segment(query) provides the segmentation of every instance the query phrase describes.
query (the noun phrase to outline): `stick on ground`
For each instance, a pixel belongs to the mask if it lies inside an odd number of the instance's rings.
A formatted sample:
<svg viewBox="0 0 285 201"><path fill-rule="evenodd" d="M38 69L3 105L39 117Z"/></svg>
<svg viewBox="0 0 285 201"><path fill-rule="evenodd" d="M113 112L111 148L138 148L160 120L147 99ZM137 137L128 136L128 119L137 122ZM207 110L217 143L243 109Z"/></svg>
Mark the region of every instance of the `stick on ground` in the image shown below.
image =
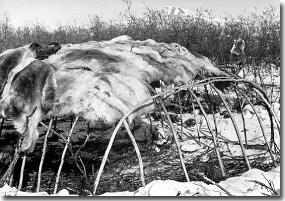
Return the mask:
<svg viewBox="0 0 285 201"><path fill-rule="evenodd" d="M64 162L64 158L68 147L69 146L70 138L74 129L75 125L77 122L79 117L77 116L74 122L73 123L69 133L68 138L63 151L60 164L57 174L54 190L54 194L56 194L58 186L59 179L62 167Z"/></svg>
<svg viewBox="0 0 285 201"><path fill-rule="evenodd" d="M124 120L124 125L130 138L136 152L138 159L139 163L140 177L141 181L143 186L145 186L145 181L144 176L143 165L141 155L137 144L134 137L126 120Z"/></svg>
<svg viewBox="0 0 285 201"><path fill-rule="evenodd" d="M25 153L22 159L22 162L20 174L20 178L18 188L18 190L21 190L23 182L24 172L25 165L26 161L26 155Z"/></svg>
<svg viewBox="0 0 285 201"><path fill-rule="evenodd" d="M39 167L38 174L37 187L36 192L38 193L40 188L41 176L42 168L45 156L47 144L47 138L49 134L53 121L52 117L50 120L48 129L45 136L42 152L42 154Z"/></svg>

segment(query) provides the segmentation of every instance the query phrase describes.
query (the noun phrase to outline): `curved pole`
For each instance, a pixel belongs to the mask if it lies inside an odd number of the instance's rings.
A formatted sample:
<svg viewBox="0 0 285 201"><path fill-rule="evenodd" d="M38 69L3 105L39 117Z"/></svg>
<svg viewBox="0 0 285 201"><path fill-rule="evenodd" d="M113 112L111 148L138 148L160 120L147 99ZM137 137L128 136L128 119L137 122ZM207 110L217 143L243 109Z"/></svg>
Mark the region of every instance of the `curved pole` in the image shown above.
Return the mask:
<svg viewBox="0 0 285 201"><path fill-rule="evenodd" d="M33 110L31 114L27 116L26 115L25 130L22 134L21 132L20 134L17 145L15 151L13 159L8 168L0 180L0 186L7 182L9 180L11 180L11 175L14 170L14 168L19 158L21 150L22 143L25 136L23 134L27 132L29 121L30 121L30 117L33 116L33 115L37 109L37 105ZM22 165L25 165L25 163L23 164L22 162Z"/></svg>
<svg viewBox="0 0 285 201"><path fill-rule="evenodd" d="M183 172L184 172L187 182L190 182L190 179L187 172L185 164L180 147L177 135L173 126L173 124L169 115L166 109L163 101L161 97L159 97L158 100L164 112L167 119L173 135L177 148ZM154 93L156 93L154 89L150 86L149 85L149 89ZM179 94L179 90L177 93ZM181 102L180 105L181 107ZM180 97L179 98L180 100ZM182 113L181 114L182 116Z"/></svg>
<svg viewBox="0 0 285 201"><path fill-rule="evenodd" d="M186 168L182 154L179 143L177 135L177 133L176 133L174 128L170 117L165 107L164 103L160 100L161 105L164 112L169 123L171 130L173 134L174 138L177 148L180 160L182 167L183 170L186 178L187 182L191 182L190 181Z"/></svg>
<svg viewBox="0 0 285 201"><path fill-rule="evenodd" d="M235 87L237 86L234 86L240 94L242 94L247 101L251 106L254 112L255 113L258 120L259 124L261 128L262 133L265 140L265 142L267 146L272 160L275 167L277 166L274 156L271 149L268 141L265 135L265 130L259 115L258 114L252 103L250 101L247 95L242 92L237 88Z"/></svg>
<svg viewBox="0 0 285 201"><path fill-rule="evenodd" d="M113 143L118 131L126 117L125 118L126 114L120 121L115 128L112 134L107 147L104 154L101 164L99 169L95 180L94 181L94 185L92 194L95 195L96 193L97 188L99 184L100 179L103 172L104 167L106 163L108 156L109 153L113 144Z"/></svg>
<svg viewBox="0 0 285 201"><path fill-rule="evenodd" d="M68 147L69 146L70 138L71 136L76 123L77 123L79 117L77 116L75 120L72 125L72 126L68 135L68 138L63 151L60 164L57 174L54 190L54 194L56 194L58 186L59 179L62 167L64 162L64 158Z"/></svg>
<svg viewBox="0 0 285 201"><path fill-rule="evenodd" d="M45 136L42 152L42 154L39 167L38 172L37 188L36 191L38 193L40 189L41 176L42 168L46 152L47 142L47 138L50 132L50 131L53 121L52 117L50 120L48 129Z"/></svg>
<svg viewBox="0 0 285 201"><path fill-rule="evenodd" d="M212 84L210 84L211 86L217 93L220 97L226 108L226 110L227 110L229 114L234 127L239 141L240 143L240 145L242 152L243 155L248 168L249 169L251 169L251 167L247 156L245 152L245 149L243 145L241 136L236 122L229 107L224 98L221 92Z"/></svg>
<svg viewBox="0 0 285 201"><path fill-rule="evenodd" d="M182 104L181 99L180 92L178 92L178 96L180 111L180 121L181 127L180 128L181 130L180 139L183 139L183 125L182 110Z"/></svg>
<svg viewBox="0 0 285 201"><path fill-rule="evenodd" d="M73 154L72 150L70 150L74 159L76 165L79 170L83 175L86 179L87 178L87 174L83 163L79 155L79 154L82 148L83 149L85 147L90 137L90 130L89 121L87 124L87 135L83 144L81 145L80 146L78 150L77 150L75 154ZM82 168L80 166L78 162L78 158L79 159L82 165ZM83 170L81 169L83 168Z"/></svg>
<svg viewBox="0 0 285 201"><path fill-rule="evenodd" d="M270 118L271 132L271 143L274 143L274 124L273 119L275 120L275 124L276 123L278 128L279 134L280 136L280 131L278 125L280 125L280 123L276 116L273 116L274 113L273 112L268 102L266 104L265 100L266 100L262 95L262 94L257 91L256 91L260 97L263 97L261 98L264 104L265 102L265 105L264 105L267 111ZM251 93L249 94L256 96L256 94L255 94L251 91L247 91L247 93ZM277 147L278 148L278 152L281 150ZM272 144L271 145L272 147Z"/></svg>
<svg viewBox="0 0 285 201"><path fill-rule="evenodd" d="M265 103L269 109L275 120L279 133L280 135L280 123L276 115L276 114L272 109L268 101L266 101L268 100L264 98L261 94L261 92L255 89L255 90L259 95Z"/></svg>
<svg viewBox="0 0 285 201"><path fill-rule="evenodd" d="M22 159L22 162L20 174L20 178L18 188L18 190L21 190L23 182L24 172L25 165L26 161L26 155L25 153Z"/></svg>
<svg viewBox="0 0 285 201"><path fill-rule="evenodd" d="M189 89L189 91L194 99L195 99L200 108L203 115L206 121L209 131L213 138L213 141L215 149L219 163L221 170L223 176L225 176L225 172L224 167L220 154L220 150L219 150L216 137L212 131L212 129L210 125L209 120L205 111L201 103L197 97L193 92L193 91Z"/></svg>
<svg viewBox="0 0 285 201"><path fill-rule="evenodd" d="M143 101L139 103L122 117L120 121L119 121L112 134L110 140L102 160L98 173L94 182L93 195L95 195L103 170L107 160L108 156L109 153L115 138L118 131L122 124L129 115L140 108L141 107L146 103L149 101L154 99L172 91L174 90L167 90L169 91L162 92L152 96Z"/></svg>
<svg viewBox="0 0 285 201"><path fill-rule="evenodd" d="M143 165L141 155L137 144L134 137L126 120L124 120L124 125L130 138L136 152L138 159L139 163L140 177L141 181L143 186L145 186L145 181L144 176Z"/></svg>
<svg viewBox="0 0 285 201"><path fill-rule="evenodd" d="M245 148L249 147L248 146L247 133L245 122L245 120L242 110L242 104L240 99L239 98L237 91L237 87L235 87L235 92L239 105L241 111L241 115L243 124L243 127L244 131L243 129L245 141ZM234 86L236 86L235 84Z"/></svg>
<svg viewBox="0 0 285 201"><path fill-rule="evenodd" d="M235 79L227 77L214 77L210 78L206 78L193 84L189 84L176 87L175 87L171 89L157 94L150 97L139 103L132 109L124 115L118 123L113 132L106 150L102 161L96 178L94 182L93 195L95 195L100 179L102 173L109 153L114 140L119 129L126 118L132 113L136 110L137 110L141 107L147 102L168 93L172 93L174 94L179 92L179 91L187 89L192 87L195 86L203 85L213 83L219 81L240 82L252 84L254 85L254 83L244 79L235 78ZM222 167L221 164L221 160L218 148L216 147L216 151L218 156L219 163L220 161L221 170L224 171L223 165ZM203 108L201 104L199 106L203 112ZM214 140L214 141L215 146L217 146L216 141ZM214 135L212 134L213 138L216 139ZM206 123L209 124L209 122Z"/></svg>

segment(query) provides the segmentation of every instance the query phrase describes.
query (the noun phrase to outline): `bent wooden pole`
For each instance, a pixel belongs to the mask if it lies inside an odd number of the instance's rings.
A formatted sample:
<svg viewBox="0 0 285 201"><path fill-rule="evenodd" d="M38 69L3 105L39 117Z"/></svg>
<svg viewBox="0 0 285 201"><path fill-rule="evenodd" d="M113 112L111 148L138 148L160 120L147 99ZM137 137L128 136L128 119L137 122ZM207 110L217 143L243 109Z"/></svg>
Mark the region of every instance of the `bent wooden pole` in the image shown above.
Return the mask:
<svg viewBox="0 0 285 201"><path fill-rule="evenodd" d="M170 127L173 134L174 139L176 144L179 156L181 165L185 175L187 182L190 182L190 179L186 169L185 163L183 158L179 143L178 139L177 134L173 126L173 124L169 115L166 109L163 101L160 95L158 99L158 100L163 110L168 121ZM150 87L150 89L154 94L156 93L154 89ZM179 93L180 91L175 92L174 90L173 94L175 93Z"/></svg>
<svg viewBox="0 0 285 201"><path fill-rule="evenodd" d="M95 195L99 184L100 180L102 174L110 151L116 136L122 124L131 113L143 104L146 102L141 102L138 106L134 108L124 115L119 122L115 128L112 134L107 147L104 154L100 167L95 180L94 181L93 190L92 194ZM144 178L141 180L143 181L143 185L145 185L144 182ZM140 166L140 170L141 172L141 168ZM127 127L126 128L127 130Z"/></svg>
<svg viewBox="0 0 285 201"><path fill-rule="evenodd" d="M196 129L199 142L199 145L201 145L200 128L200 126L198 126L198 122L199 124L195 111L195 107L193 102L193 98L191 98L191 103L194 116L194 117L196 124Z"/></svg>
<svg viewBox="0 0 285 201"><path fill-rule="evenodd" d="M92 194L95 195L96 193L97 188L99 184L100 179L103 172L104 167L106 163L109 153L113 144L114 140L123 121L125 120L126 116L126 114L120 121L117 125L113 132L108 144L108 145L104 154L100 167L95 180L94 181L94 186ZM126 113L128 114L127 116L130 114Z"/></svg>
<svg viewBox="0 0 285 201"><path fill-rule="evenodd" d="M276 145L274 141L274 134L275 136L274 131L274 119L276 123L280 123L278 119L274 118L272 111L272 109L271 109L269 104L264 101L268 99L263 97L261 99L265 105L264 105L268 113L270 119L271 133L271 141L270 139L271 146L274 145L275 150L276 148L279 149L275 151L280 152L280 150ZM255 96L257 95L252 92L253 91L248 91L249 94L250 92L250 94ZM263 96L263 94L258 92L259 91L255 91L260 95L258 96ZM279 136L280 134L280 130L278 130L279 132ZM246 91L245 93L247 93Z"/></svg>
<svg viewBox="0 0 285 201"><path fill-rule="evenodd" d="M61 159L60 165L58 170L55 184L54 191L53 193L56 194L58 186L59 179L62 167L64 162L64 158L68 147L69 146L70 138L74 129L75 125L77 122L79 117L77 116L75 120L72 125L72 126L68 135L67 141L64 148Z"/></svg>
<svg viewBox="0 0 285 201"><path fill-rule="evenodd" d="M248 84L252 86L254 90L255 90L262 100L266 105L267 106L269 111L272 115L273 116L277 126L279 133L280 135L280 122L277 117L277 116L271 107L271 105L269 103L269 99L265 91L259 86L255 83L251 81L243 79L239 79L235 80L231 80L234 82L239 83L239 82ZM251 92L251 94L254 92L249 91L250 94ZM226 78L225 80L227 81Z"/></svg>
<svg viewBox="0 0 285 201"><path fill-rule="evenodd" d="M190 182L190 179L187 172L184 160L182 154L180 147L180 146L177 135L173 126L173 124L169 115L165 107L164 103L160 100L161 105L164 112L169 123L169 125L173 134L174 138L177 148L180 159L180 160L187 182Z"/></svg>
<svg viewBox="0 0 285 201"><path fill-rule="evenodd" d="M47 138L50 132L50 131L53 121L52 117L50 120L48 129L45 136L42 152L42 154L39 167L38 171L37 186L36 192L38 193L40 189L41 176L42 168L46 152L47 142Z"/></svg>
<svg viewBox="0 0 285 201"><path fill-rule="evenodd" d="M251 169L251 167L247 156L245 150L242 140L241 135L238 128L237 124L229 107L224 98L222 93L211 83L212 84L210 84L213 89L214 89L221 99L229 114L234 127L239 141L243 156L247 165L248 169Z"/></svg>
<svg viewBox="0 0 285 201"><path fill-rule="evenodd" d="M139 108L143 106L146 102L161 96L162 95L167 93L168 92L163 92L158 94L157 94L143 101L138 104L132 109L123 116L117 125L113 132L106 150L101 163L98 173L94 182L93 195L95 195L97 190L102 173L108 157L108 155L112 146L117 133L122 124L129 115Z"/></svg>
<svg viewBox="0 0 285 201"><path fill-rule="evenodd" d="M60 134L54 130L50 128L50 131L56 135L61 138L66 142L67 142L67 139L61 134ZM48 126L46 125L42 122L39 123L44 127L48 129Z"/></svg>
<svg viewBox="0 0 285 201"><path fill-rule="evenodd" d="M75 161L75 163L80 172L82 173L85 178L87 178L87 173L86 173L84 165L79 155L79 154L82 148L83 149L85 147L90 137L90 127L88 122L87 127L87 135L83 144L81 145L80 146L78 150L76 152L74 156L72 150L70 150ZM79 158L83 168L83 170L80 166L78 162L78 160Z"/></svg>
<svg viewBox="0 0 285 201"><path fill-rule="evenodd" d="M217 143L217 141L216 137L212 131L212 129L210 125L209 120L205 111L201 103L198 98L193 92L193 91L189 89L189 91L194 99L195 99L206 121L208 129L209 129L209 131L213 138L213 141L214 145L218 160L220 168L221 168L221 172L223 177L226 175L225 172L225 170L222 159L221 159L219 147Z"/></svg>
<svg viewBox="0 0 285 201"><path fill-rule="evenodd" d="M140 177L141 181L143 186L145 186L145 181L144 176L143 165L141 155L137 144L134 137L126 120L124 120L124 125L130 138L136 152L138 159L139 163Z"/></svg>
<svg viewBox="0 0 285 201"><path fill-rule="evenodd" d="M18 190L21 190L23 182L24 172L25 165L26 161L26 155L25 153L22 159L22 162L20 174L20 178L18 188Z"/></svg>
<svg viewBox="0 0 285 201"><path fill-rule="evenodd" d="M277 166L274 156L268 141L265 134L265 130L260 117L253 105L249 99L249 97L237 88L236 88L239 93L244 96L244 97L250 105L251 106L253 110L256 115L258 121L263 135L265 142L268 148L268 150L270 154L272 160L275 167Z"/></svg>
<svg viewBox="0 0 285 201"><path fill-rule="evenodd" d="M94 181L93 195L95 195L97 190L100 179L105 165L111 148L117 133L125 119L132 113L143 106L145 104L149 101L154 99L160 97L160 96L173 91L175 89L170 89L172 90L167 91L154 95L139 103L122 117L115 128L110 139L102 161L97 175L95 180ZM187 85L187 88L186 86L180 87L175 88L177 89L188 88L189 86L193 86L191 85Z"/></svg>
<svg viewBox="0 0 285 201"><path fill-rule="evenodd" d="M245 141L245 147L246 149L248 145L247 134L247 130L246 128L244 115L242 111L242 104L239 98L237 91L237 87L235 84L234 87L236 89L234 89L239 105L241 111L241 115L243 124L243 127L244 131L243 129Z"/></svg>
<svg viewBox="0 0 285 201"><path fill-rule="evenodd" d="M185 165L182 155L178 140L177 133L176 133L172 123L171 119L169 115L161 98L160 96L159 98L159 102L162 108L169 123L169 125L173 134L175 141L178 151L179 157L180 157L180 161L182 166L182 168L186 177L186 179L189 183L190 181ZM151 88L149 88L153 91L155 91Z"/></svg>
<svg viewBox="0 0 285 201"><path fill-rule="evenodd" d="M276 114L271 107L271 106L267 100L268 99L264 98L265 97L261 95L263 94L259 91L260 90L254 89L259 95L264 102L266 104L275 120L279 133L280 135L280 123L278 119Z"/></svg>
<svg viewBox="0 0 285 201"><path fill-rule="evenodd" d="M28 129L29 117L31 117L34 113L36 109L35 109L31 115L26 117L26 121L25 123L26 127L24 132L20 134L17 145L15 151L13 159L8 168L2 177L0 181L0 186L4 185L6 183L10 180L11 182L11 175L14 170L16 164L20 156L20 150L24 137L25 137L23 133L25 133L27 130Z"/></svg>
<svg viewBox="0 0 285 201"><path fill-rule="evenodd" d="M180 139L183 139L183 124L182 109L182 104L181 100L180 91L178 93L179 106L180 110L180 121L181 127L180 128L181 130Z"/></svg>
<svg viewBox="0 0 285 201"><path fill-rule="evenodd" d="M204 89L205 89L207 95L207 99L209 107L212 113L214 123L216 136L217 140L217 144L219 141L218 132L218 128L216 120L216 115L215 117L214 111L212 105L213 104L211 99L206 85L204 85Z"/></svg>
<svg viewBox="0 0 285 201"><path fill-rule="evenodd" d="M14 155L13 159L8 168L2 177L0 181L0 185L1 187L6 183L8 183L11 178L11 175L17 162L19 158L19 154L20 155L18 150L16 150Z"/></svg>
<svg viewBox="0 0 285 201"><path fill-rule="evenodd" d="M25 129L24 133L20 135L20 141L19 139L20 145L18 148L20 149L21 146L24 138L25 137L24 135L27 131L29 129L29 125L30 119L36 111L38 109L37 107L37 105L29 116L26 116ZM26 160L26 153L24 153L24 155L22 159L22 162L20 174L20 178L18 188L19 191L22 187L23 179L24 175L24 171Z"/></svg>

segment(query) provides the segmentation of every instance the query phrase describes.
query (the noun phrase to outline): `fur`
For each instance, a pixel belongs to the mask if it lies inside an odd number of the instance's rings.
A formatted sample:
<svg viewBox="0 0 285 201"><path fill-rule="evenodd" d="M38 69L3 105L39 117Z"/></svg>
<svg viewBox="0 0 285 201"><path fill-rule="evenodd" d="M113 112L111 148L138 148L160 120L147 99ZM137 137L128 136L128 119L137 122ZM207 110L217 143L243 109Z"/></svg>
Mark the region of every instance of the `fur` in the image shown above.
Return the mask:
<svg viewBox="0 0 285 201"><path fill-rule="evenodd" d="M56 72L56 78L58 86L56 94L57 96L57 101L53 111L53 115L76 114L82 116L93 124L99 123L106 126L113 125L126 113L140 102L146 100L150 95L148 88L138 79L118 74L104 74L104 76L98 76L90 71L76 70L71 71L69 70L62 69ZM146 107L129 117L130 122L135 116L139 116L146 111L150 111L155 109L151 101L144 105Z"/></svg>
<svg viewBox="0 0 285 201"><path fill-rule="evenodd" d="M15 126L16 130L24 136L23 143L21 147L21 151L26 151L31 152L33 148L38 137L37 125L47 114L53 107L55 99L55 87L56 89L55 76L53 70L51 66L41 61L36 60L27 65L24 69L19 72L14 78L8 93L3 98L0 103L3 117L11 116L12 121ZM28 126L25 125L28 123Z"/></svg>
<svg viewBox="0 0 285 201"><path fill-rule="evenodd" d="M73 114L82 116L94 124L114 125L123 115L140 102L145 100L151 96L147 85L157 81L161 81L167 85L177 85L191 83L197 74L205 73L209 75L226 75L211 63L209 59L196 53L192 54L185 48L176 43L171 44L161 43L157 43L153 40L139 41L135 41L126 36L122 36L108 41L97 42L93 41L85 43L72 45L63 45L62 49L44 61L55 66L58 70L55 73L56 81L58 86L56 94L57 100L53 111L53 115L58 116L69 114ZM155 107L150 100L145 106L131 115L129 121L142 114L151 111Z"/></svg>
<svg viewBox="0 0 285 201"><path fill-rule="evenodd" d="M12 119L17 130L25 135L22 150L31 151L38 137L37 124L49 113L54 116L69 115L82 116L92 124L101 124L108 127L117 123L125 114L139 103L145 101L150 97L149 84L161 81L167 85L177 85L191 83L196 76L206 72L207 75L221 76L226 75L213 65L208 58L201 55L191 53L185 48L176 43L170 44L158 43L153 40L135 41L126 35L107 41L98 42L94 41L80 44L69 44L61 46L54 44L50 47L44 48L35 43L24 50L32 55L30 60L23 56L19 57L17 62L7 62L7 58L0 55L1 62L0 71L6 69L10 72L13 68L18 70L1 80L3 87L7 81L5 95L2 99L0 104L3 115L12 114ZM130 122L136 117L154 110L154 101L150 100L127 118ZM47 52L53 54L43 61L31 61L39 57L38 53ZM25 126L27 116L32 115L28 127ZM39 108L33 113L35 107ZM6 66L11 63L12 67ZM10 50L7 54L14 52Z"/></svg>
<svg viewBox="0 0 285 201"><path fill-rule="evenodd" d="M7 50L0 54L0 83L1 97L5 96L8 92L10 88L11 83L15 75L31 62L36 59L34 59L36 54L27 46L22 47L12 50Z"/></svg>

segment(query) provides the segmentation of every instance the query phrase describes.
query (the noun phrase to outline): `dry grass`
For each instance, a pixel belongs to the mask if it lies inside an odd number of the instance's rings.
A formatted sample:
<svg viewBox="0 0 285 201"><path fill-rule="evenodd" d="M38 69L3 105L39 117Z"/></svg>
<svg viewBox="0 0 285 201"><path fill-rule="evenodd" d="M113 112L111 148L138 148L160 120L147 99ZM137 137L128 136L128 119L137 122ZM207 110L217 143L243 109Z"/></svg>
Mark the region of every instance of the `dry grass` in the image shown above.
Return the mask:
<svg viewBox="0 0 285 201"><path fill-rule="evenodd" d="M234 18L230 15L224 17L225 22L224 26L204 19L205 11L199 10L200 14L196 17L180 17L168 16L160 12L148 9L142 17L137 17L130 14L125 16L125 21L105 22L98 16L89 17L89 21L85 24L77 24L59 25L55 30L51 31L47 29L46 25L36 23L20 28L16 28L11 25L8 15L0 16L0 43L1 41L0 51L10 48L21 46L35 41L39 43L48 43L52 41L56 41L60 43L80 43L92 40L100 41L103 40L109 40L120 35L128 35L136 40L144 40L150 38L160 42L170 43L175 42L185 47L191 51L195 51L212 59L221 64L230 63L229 52L233 39L241 38L246 42L245 50L248 63L258 63L262 61L274 63L279 67L280 59L280 13L273 7L269 7L261 13L251 13L251 15ZM210 16L215 17L208 11L206 11Z"/></svg>

